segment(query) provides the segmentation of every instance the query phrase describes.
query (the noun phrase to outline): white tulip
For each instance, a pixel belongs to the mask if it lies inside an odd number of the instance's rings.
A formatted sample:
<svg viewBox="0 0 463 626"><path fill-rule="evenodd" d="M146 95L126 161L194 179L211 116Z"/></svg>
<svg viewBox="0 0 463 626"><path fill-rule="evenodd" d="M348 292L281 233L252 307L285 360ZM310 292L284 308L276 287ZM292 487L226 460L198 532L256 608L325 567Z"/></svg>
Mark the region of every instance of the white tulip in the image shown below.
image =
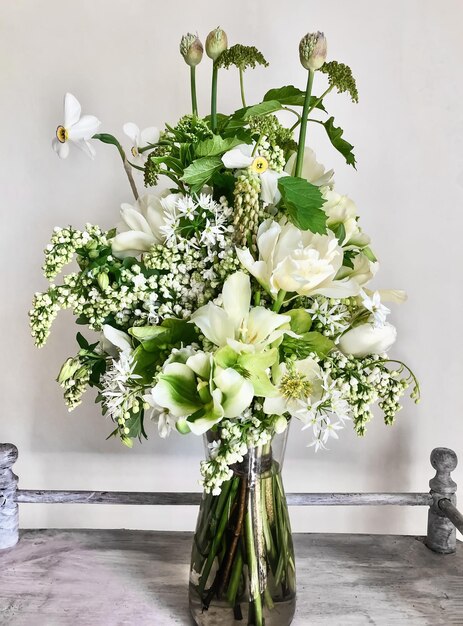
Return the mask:
<svg viewBox="0 0 463 626"><path fill-rule="evenodd" d="M386 322L382 327L375 327L374 324L366 323L353 328L342 335L339 341L339 348L343 353L357 357L362 357L373 354L383 354L389 350L396 340L397 334L396 328L392 325Z"/></svg>
<svg viewBox="0 0 463 626"><path fill-rule="evenodd" d="M63 159L67 157L69 153L69 142L71 142L93 159L95 155L95 151L89 140L97 131L101 123L94 115L87 115L81 116L81 106L77 99L71 93L66 93L64 99L64 122L56 128L56 136L52 142L52 146L59 157Z"/></svg>
<svg viewBox="0 0 463 626"><path fill-rule="evenodd" d="M248 249L237 250L238 257L243 266L256 278L263 287L275 297L279 290L296 293L307 296L319 294L329 297L343 298L357 295L361 289L357 281L346 276L338 281L337 275L342 266L343 252L334 233L330 232L326 235L315 234L309 231L302 231L289 223L278 223L268 218L261 224L258 231L257 240L259 258L256 262Z"/></svg>

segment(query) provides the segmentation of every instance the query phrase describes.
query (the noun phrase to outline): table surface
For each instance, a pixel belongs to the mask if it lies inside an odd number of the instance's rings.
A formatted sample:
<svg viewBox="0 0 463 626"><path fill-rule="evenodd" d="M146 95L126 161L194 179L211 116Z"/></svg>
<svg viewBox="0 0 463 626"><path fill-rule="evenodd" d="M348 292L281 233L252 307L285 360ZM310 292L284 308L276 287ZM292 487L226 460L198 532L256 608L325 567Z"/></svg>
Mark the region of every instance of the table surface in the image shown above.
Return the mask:
<svg viewBox="0 0 463 626"><path fill-rule="evenodd" d="M18 546L0 553L0 624L19 626L165 626L175 624L192 626L188 611L187 588L191 533L114 530L23 530ZM338 626L371 624L388 626L397 624L438 626L463 623L463 545L458 543L456 555L438 555L427 549L420 538L409 536L325 534L294 534L298 582L298 607L293 626L322 625Z"/></svg>

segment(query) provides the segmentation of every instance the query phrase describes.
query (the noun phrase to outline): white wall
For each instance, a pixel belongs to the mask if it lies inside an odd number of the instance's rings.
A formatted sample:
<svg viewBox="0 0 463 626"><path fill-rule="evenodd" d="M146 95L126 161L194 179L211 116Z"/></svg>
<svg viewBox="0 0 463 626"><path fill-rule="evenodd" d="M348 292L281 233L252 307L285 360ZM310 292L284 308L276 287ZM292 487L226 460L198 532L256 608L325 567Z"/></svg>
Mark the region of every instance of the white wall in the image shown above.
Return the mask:
<svg viewBox="0 0 463 626"><path fill-rule="evenodd" d="M68 90L78 96L86 112L98 115L104 130L121 136L121 124L132 119L142 126L172 122L189 108L187 69L178 53L179 35L197 28L202 38L219 23L227 32L231 43L256 44L272 63L269 69L248 75L249 100L256 100L270 87L305 84L296 46L303 33L317 29L325 30L329 44L329 57L350 63L358 80L360 105L350 105L347 97L331 96L330 109L356 147L358 173L344 164L321 135L310 129L320 158L328 166L335 166L338 190L353 196L382 263L377 285L407 289L410 302L393 312L400 338L393 355L408 361L418 371L424 398L418 407L407 401L395 427L386 429L379 418L370 425L366 439L358 439L349 427L330 451L314 455L297 424L292 426L284 480L289 491L425 491L432 473L428 459L431 448L442 445L454 448L462 458L461 467L454 473L463 490L463 411L461 350L461 233L463 232L462 81L460 80L463 40L461 37L462 6L457 0L154 2L153 0L17 0L0 4L1 390L0 441L12 441L20 448L20 459L16 467L23 488L197 490L198 463L202 453L201 440L173 435L166 443L151 429L151 439L129 452L115 440L104 441L111 428L91 399L69 416L54 379L61 363L74 349L75 328L70 315L61 314L48 345L39 352L33 346L26 318L33 292L46 286L41 276L42 252L54 225L82 226L87 220L108 227L118 220L118 204L131 198L115 149L101 145L94 163L78 152L62 163L51 151L50 142L61 116L62 95ZM194 525L195 509L135 507L22 506L21 525L190 529ZM294 530L425 533L425 509L306 509L292 511ZM236 75L220 76L220 106L228 112L238 105ZM200 104L204 113L208 102L209 71L208 61L199 66Z"/></svg>

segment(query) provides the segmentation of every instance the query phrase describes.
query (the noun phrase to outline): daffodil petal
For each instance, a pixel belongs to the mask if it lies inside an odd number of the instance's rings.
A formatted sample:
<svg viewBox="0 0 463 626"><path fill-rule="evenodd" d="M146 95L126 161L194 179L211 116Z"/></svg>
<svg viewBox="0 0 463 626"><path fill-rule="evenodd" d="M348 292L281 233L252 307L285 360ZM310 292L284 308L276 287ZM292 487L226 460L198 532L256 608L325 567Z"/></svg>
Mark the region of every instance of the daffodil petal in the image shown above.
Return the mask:
<svg viewBox="0 0 463 626"><path fill-rule="evenodd" d="M52 146L53 150L57 153L60 158L63 159L67 157L69 153L70 148L69 147L69 143L67 142L63 143L59 142L57 138L54 138L52 142Z"/></svg>
<svg viewBox="0 0 463 626"><path fill-rule="evenodd" d="M160 137L160 132L158 128L154 127L149 127L142 130L140 134L140 145L144 146L147 144L154 144L158 142Z"/></svg>
<svg viewBox="0 0 463 626"><path fill-rule="evenodd" d="M84 115L72 127L68 128L69 139L73 141L81 139L89 140L97 131L101 123L98 118L92 115Z"/></svg>
<svg viewBox="0 0 463 626"><path fill-rule="evenodd" d="M64 97L64 127L68 129L79 121L81 114L81 106L79 102L75 96L70 93L66 93Z"/></svg>
<svg viewBox="0 0 463 626"><path fill-rule="evenodd" d="M133 145L138 146L140 137L140 129L136 124L132 122L128 122L123 125L123 131L126 136L131 140Z"/></svg>
<svg viewBox="0 0 463 626"><path fill-rule="evenodd" d="M252 156L248 156L244 154L242 150L238 147L225 153L222 157L222 161L224 165L227 169L240 169L245 168L250 166L254 160Z"/></svg>

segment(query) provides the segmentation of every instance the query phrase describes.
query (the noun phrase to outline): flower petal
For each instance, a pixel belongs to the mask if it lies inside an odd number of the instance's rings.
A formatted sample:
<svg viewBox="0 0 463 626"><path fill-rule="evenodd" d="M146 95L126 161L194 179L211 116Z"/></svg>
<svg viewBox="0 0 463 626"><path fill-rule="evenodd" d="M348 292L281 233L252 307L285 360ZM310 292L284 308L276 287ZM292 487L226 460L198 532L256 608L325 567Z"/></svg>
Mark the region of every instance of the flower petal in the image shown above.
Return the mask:
<svg viewBox="0 0 463 626"><path fill-rule="evenodd" d="M189 415L195 412L201 405L196 387L196 377L194 373L187 365L180 363L170 363L165 367L163 373L159 376L159 381L152 390L152 396L154 400L159 406L167 408L175 417L181 417Z"/></svg>
<svg viewBox="0 0 463 626"><path fill-rule="evenodd" d="M222 161L225 167L229 169L240 169L245 168L250 166L254 160L252 156L248 156L238 147L231 150L225 153L222 157Z"/></svg>
<svg viewBox="0 0 463 626"><path fill-rule="evenodd" d="M132 346L129 335L124 332L106 324L107 325L103 325L103 335L110 343L118 348L124 352L132 350Z"/></svg>
<svg viewBox="0 0 463 626"><path fill-rule="evenodd" d="M136 124L132 122L128 122L123 125L123 131L126 136L131 140L134 146L138 146L140 137L140 129Z"/></svg>
<svg viewBox="0 0 463 626"><path fill-rule="evenodd" d="M206 337L217 346L224 346L227 342L227 338L233 338L235 331L234 324L225 311L221 308L210 302L208 304L200 308L192 314L190 321L197 325Z"/></svg>
<svg viewBox="0 0 463 626"><path fill-rule="evenodd" d="M140 136L140 145L144 146L148 144L154 144L158 142L160 137L160 130L156 127L147 127L141 131Z"/></svg>
<svg viewBox="0 0 463 626"><path fill-rule="evenodd" d="M222 369L219 370L214 377L214 382L223 393L222 404L224 411L224 416L228 418L234 418L241 414L250 404L254 395L254 389L252 383L241 376L237 371L232 368Z"/></svg>
<svg viewBox="0 0 463 626"><path fill-rule="evenodd" d="M227 278L223 286L222 296L223 300L223 307L232 323L235 330L238 330L249 311L251 299L251 288L249 276L239 270Z"/></svg>
<svg viewBox="0 0 463 626"><path fill-rule="evenodd" d="M285 398L281 395L274 397L269 397L265 398L263 406L263 410L265 414L272 415L281 415L287 412L287 407Z"/></svg>
<svg viewBox="0 0 463 626"><path fill-rule="evenodd" d="M258 344L263 342L279 327L290 322L291 320L290 316L275 313L264 307L260 306L251 308L247 324L247 338L249 343Z"/></svg>
<svg viewBox="0 0 463 626"><path fill-rule="evenodd" d="M64 127L68 129L79 121L81 114L81 106L79 102L75 96L70 93L66 93L64 97Z"/></svg>
<svg viewBox="0 0 463 626"><path fill-rule="evenodd" d="M147 252L156 242L153 237L142 232L138 231L129 231L117 234L111 242L112 250L116 257L121 258L129 256L136 256L143 252Z"/></svg>
<svg viewBox="0 0 463 626"><path fill-rule="evenodd" d="M261 187L261 200L266 204L277 204L281 198L281 194L278 188L278 179L284 176L289 176L286 172L279 173L268 168L260 177Z"/></svg>
<svg viewBox="0 0 463 626"><path fill-rule="evenodd" d="M52 139L52 146L53 150L57 153L60 158L63 159L67 157L69 153L70 148L69 147L69 143L67 142L63 143L59 142L57 138Z"/></svg>
<svg viewBox="0 0 463 626"><path fill-rule="evenodd" d="M97 131L101 123L96 116L90 115L84 115L74 125L68 128L69 140L75 141L79 139L83 139L87 140L91 138Z"/></svg>
<svg viewBox="0 0 463 626"><path fill-rule="evenodd" d="M130 230L135 231L140 231L145 233L151 236L153 235L150 227L147 221L143 215L132 206L126 202L121 205L121 209L120 213L123 220Z"/></svg>

